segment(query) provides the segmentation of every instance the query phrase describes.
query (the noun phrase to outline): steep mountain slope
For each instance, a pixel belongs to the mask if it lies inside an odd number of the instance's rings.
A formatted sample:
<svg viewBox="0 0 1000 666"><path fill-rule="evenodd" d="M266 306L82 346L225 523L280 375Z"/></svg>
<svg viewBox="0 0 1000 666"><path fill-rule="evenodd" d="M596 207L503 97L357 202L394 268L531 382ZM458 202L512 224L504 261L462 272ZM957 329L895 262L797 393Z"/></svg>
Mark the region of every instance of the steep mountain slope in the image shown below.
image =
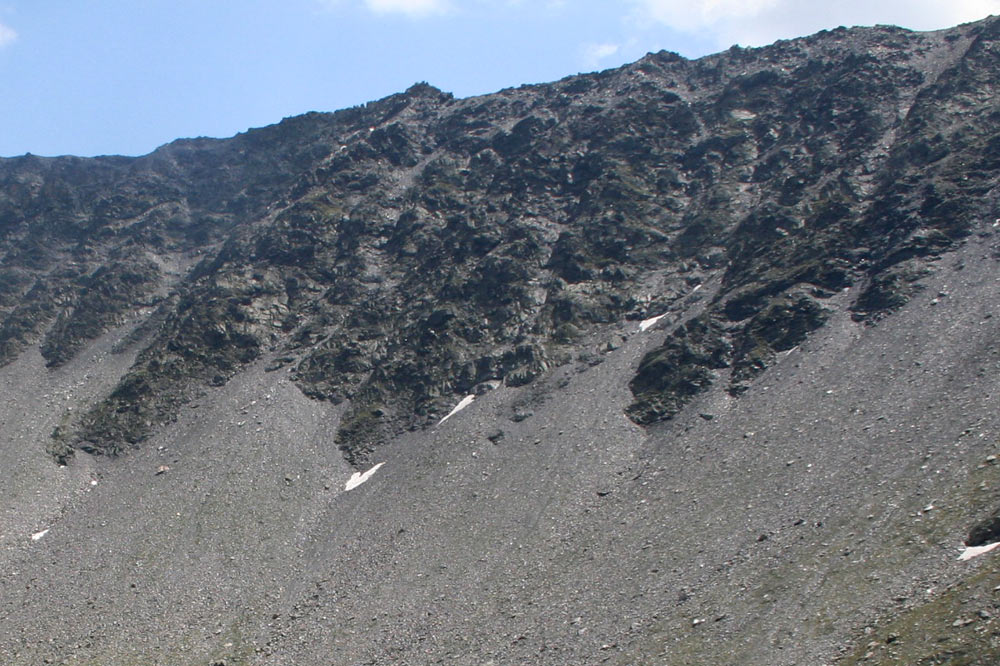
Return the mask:
<svg viewBox="0 0 1000 666"><path fill-rule="evenodd" d="M3 503L0 524L0 650L4 663L126 664L589 663L641 664L993 663L1000 654L992 591L1000 574L990 555L958 563L962 540L990 542L1000 499L996 296L1000 278L1000 20L922 34L889 27L845 30L691 61L663 52L616 70L459 101L425 84L357 109L298 117L226 140L178 141L142 158L19 158L0 161L0 356ZM349 477L385 462L361 487L345 490Z"/></svg>

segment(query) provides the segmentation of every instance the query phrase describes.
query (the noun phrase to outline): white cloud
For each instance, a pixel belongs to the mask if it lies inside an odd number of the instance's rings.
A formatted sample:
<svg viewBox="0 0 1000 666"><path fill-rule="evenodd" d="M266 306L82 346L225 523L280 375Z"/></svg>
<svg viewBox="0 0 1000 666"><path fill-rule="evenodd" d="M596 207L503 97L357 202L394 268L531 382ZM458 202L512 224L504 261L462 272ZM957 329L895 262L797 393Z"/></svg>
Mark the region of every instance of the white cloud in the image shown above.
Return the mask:
<svg viewBox="0 0 1000 666"><path fill-rule="evenodd" d="M448 14L463 14L467 16L474 10L499 6L510 8L520 8L525 7L542 12L562 12L570 6L570 0L314 0L318 5L326 9L337 9L346 6L360 6L377 15L399 14L415 17Z"/></svg>
<svg viewBox="0 0 1000 666"><path fill-rule="evenodd" d="M0 47L6 46L16 40L18 35L14 30L3 24L0 24Z"/></svg>
<svg viewBox="0 0 1000 666"><path fill-rule="evenodd" d="M547 10L558 10L566 7L569 0L474 0L478 5L489 5L504 4L510 7L520 7L526 5L536 8L541 8Z"/></svg>
<svg viewBox="0 0 1000 666"><path fill-rule="evenodd" d="M821 30L841 26L893 24L917 30L934 30L980 19L992 14L1000 14L1000 0L843 0L833 3L797 0L629 0L636 8L632 18L640 22L655 21L679 31L706 37L722 48L736 43L746 46L760 46L779 39L805 35Z"/></svg>
<svg viewBox="0 0 1000 666"><path fill-rule="evenodd" d="M347 5L359 5L372 12L379 15L400 14L412 17L420 17L447 13L453 9L453 0L317 0L319 5L328 9L337 9Z"/></svg>
<svg viewBox="0 0 1000 666"><path fill-rule="evenodd" d="M419 16L446 12L449 8L448 0L364 0L366 6L375 13L385 14L394 13L400 13L412 16Z"/></svg>
<svg viewBox="0 0 1000 666"><path fill-rule="evenodd" d="M462 13L468 14L468 10L499 5L511 8L527 7L548 12L560 12L569 6L570 0L316 0L320 5L330 9L351 5L359 5L376 14L402 14L414 17L445 14Z"/></svg>
<svg viewBox="0 0 1000 666"><path fill-rule="evenodd" d="M616 44L608 43L591 43L583 45L583 56L587 66L594 67L598 66L601 61L619 52L620 46Z"/></svg>
<svg viewBox="0 0 1000 666"><path fill-rule="evenodd" d="M685 0L639 0L638 4L644 9L648 17L681 31L690 32L723 23L757 15L767 11L775 6L781 0L703 0L699 1Z"/></svg>

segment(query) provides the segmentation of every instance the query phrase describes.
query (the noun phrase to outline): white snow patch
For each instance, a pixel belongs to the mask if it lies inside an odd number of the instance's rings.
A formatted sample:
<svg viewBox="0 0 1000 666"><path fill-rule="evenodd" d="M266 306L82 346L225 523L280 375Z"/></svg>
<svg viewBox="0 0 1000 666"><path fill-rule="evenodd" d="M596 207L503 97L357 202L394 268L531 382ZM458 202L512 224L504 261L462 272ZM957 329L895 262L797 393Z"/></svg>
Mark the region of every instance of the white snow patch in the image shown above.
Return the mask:
<svg viewBox="0 0 1000 666"><path fill-rule="evenodd" d="M349 480L345 483L345 491L351 490L365 483L378 469L384 465L384 461L375 465L364 473L357 472L353 473Z"/></svg>
<svg viewBox="0 0 1000 666"><path fill-rule="evenodd" d="M959 561L965 561L986 553L1000 547L1000 542L988 544L982 546L970 547L966 548L958 558Z"/></svg>
<svg viewBox="0 0 1000 666"><path fill-rule="evenodd" d="M668 313L664 313L664 314L651 318L641 321L639 325L639 332L643 332L650 328L662 319Z"/></svg>
<svg viewBox="0 0 1000 666"><path fill-rule="evenodd" d="M31 541L37 541L44 537L50 530L50 527L41 531L35 533L31 535Z"/></svg>
<svg viewBox="0 0 1000 666"><path fill-rule="evenodd" d="M444 417L439 421L438 425L440 425L457 413L468 406L474 401L476 396L471 394L466 396Z"/></svg>

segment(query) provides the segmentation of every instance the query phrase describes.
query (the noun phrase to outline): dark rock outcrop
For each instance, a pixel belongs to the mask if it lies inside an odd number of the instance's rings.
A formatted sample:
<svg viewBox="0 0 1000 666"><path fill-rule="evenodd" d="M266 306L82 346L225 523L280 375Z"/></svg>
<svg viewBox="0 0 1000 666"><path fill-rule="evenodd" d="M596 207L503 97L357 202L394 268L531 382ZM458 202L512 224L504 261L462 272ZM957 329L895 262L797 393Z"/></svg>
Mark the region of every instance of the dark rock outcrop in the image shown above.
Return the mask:
<svg viewBox="0 0 1000 666"><path fill-rule="evenodd" d="M702 320L726 355L681 353L687 322L639 367L630 415L645 424L668 417L723 367L730 367L731 392L738 395L774 358L823 324L829 297L855 287L854 318L872 322L908 301L936 257L997 215L997 114L969 100L992 89L998 23L988 21L949 32L917 34L891 28L830 32L761 49L731 51L692 62L663 52L616 70L461 101L424 84L372 104L331 114L312 114L226 140L177 141L142 159L17 158L0 163L2 248L0 358L7 360L35 341L51 365L65 363L83 345L139 308L157 313L135 367L112 394L59 436L97 451L119 452L149 436L200 383L218 384L263 355L274 369L287 366L303 391L314 398L351 403L350 426L337 437L348 459L357 463L387 433L432 422L451 399L488 380L521 385L565 360L581 335L602 324L656 314L691 287L717 274L722 282Z"/></svg>

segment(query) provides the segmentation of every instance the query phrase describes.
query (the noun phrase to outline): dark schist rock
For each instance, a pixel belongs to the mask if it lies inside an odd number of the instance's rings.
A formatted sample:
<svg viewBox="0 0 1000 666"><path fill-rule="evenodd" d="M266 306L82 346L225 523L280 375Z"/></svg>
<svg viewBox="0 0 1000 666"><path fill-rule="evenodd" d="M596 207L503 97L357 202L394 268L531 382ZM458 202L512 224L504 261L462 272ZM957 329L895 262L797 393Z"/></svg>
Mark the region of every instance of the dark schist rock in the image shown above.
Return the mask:
<svg viewBox="0 0 1000 666"><path fill-rule="evenodd" d="M923 35L886 27L828 32L759 49L735 49L695 61L660 52L618 69L461 101L424 83L380 101L330 114L312 113L226 140L178 140L143 158L15 158L0 163L0 361L38 342L50 366L66 363L84 345L140 309L149 323L133 338L145 345L119 386L58 433L65 446L116 454L141 443L202 385L218 385L262 357L272 371L284 367L307 396L350 405L337 441L348 460L359 465L391 433L432 423L459 397L486 381L521 386L581 354L588 331L644 316L675 301L665 285L719 278L721 287L695 319L684 318L638 366L629 415L642 425L669 418L724 373L734 396L845 304L830 297L851 287L854 319L874 323L912 298L936 258L998 216L997 174L1000 119L987 99L997 72L995 20Z"/></svg>
<svg viewBox="0 0 1000 666"><path fill-rule="evenodd" d="M707 389L713 382L716 370L731 367L733 348L723 328L709 317L703 316L689 321L676 329L658 349L651 352L642 359L635 377L628 385L637 400L627 408L628 415L636 422L645 425L672 418L691 398Z"/></svg>

